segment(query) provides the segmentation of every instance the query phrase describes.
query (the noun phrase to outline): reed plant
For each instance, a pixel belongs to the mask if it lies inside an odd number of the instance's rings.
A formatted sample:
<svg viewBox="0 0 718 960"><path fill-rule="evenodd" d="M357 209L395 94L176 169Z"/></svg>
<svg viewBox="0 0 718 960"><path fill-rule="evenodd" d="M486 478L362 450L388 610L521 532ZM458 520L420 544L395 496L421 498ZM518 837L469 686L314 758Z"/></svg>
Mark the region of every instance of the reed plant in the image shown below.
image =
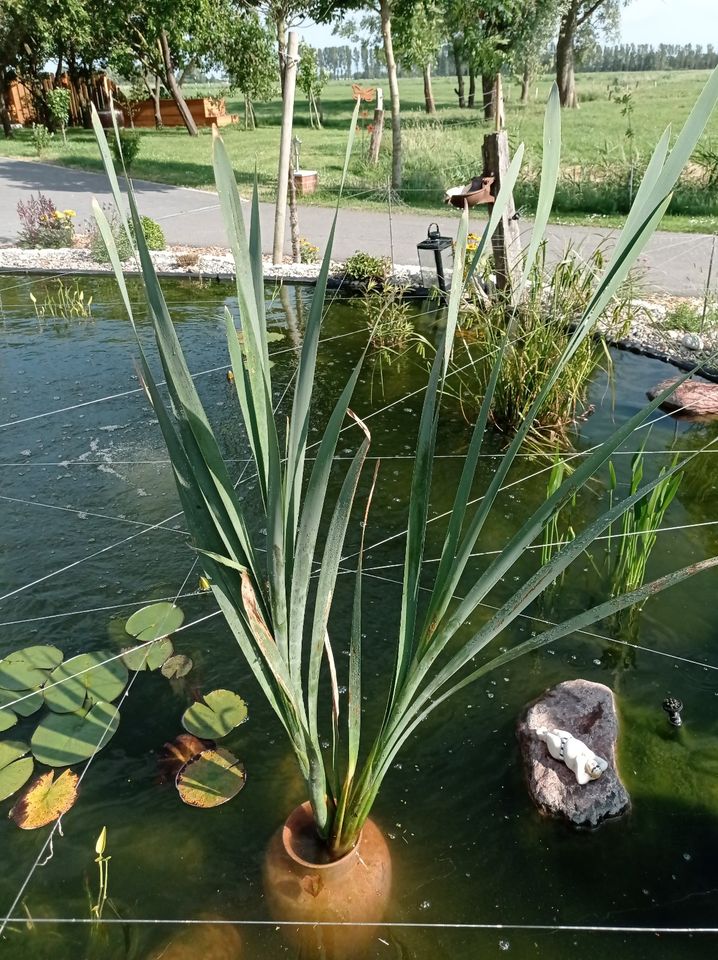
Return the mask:
<svg viewBox="0 0 718 960"><path fill-rule="evenodd" d="M683 476L683 470L675 471L679 459L676 454L669 466L661 468L658 475L658 481L650 495L635 503L622 517L619 534L614 538L610 527L608 558L611 565L612 591L614 595L637 589L645 580L647 565L657 539L656 532L663 522L666 513L678 492ZM644 446L632 457L629 489L631 494L639 490L644 477ZM614 468L610 472L610 499L615 499L617 488L617 478ZM612 549L615 539L615 557Z"/></svg>
<svg viewBox="0 0 718 960"><path fill-rule="evenodd" d="M357 492L371 443L370 430L349 408L364 358L354 367L319 436L313 461L306 456L315 414L312 398L336 214L307 318L288 419L274 417L272 373L267 346L258 198L255 186L247 237L234 174L221 139L215 132L213 158L218 194L236 264L238 304L245 350L239 348L234 316L226 310L227 339L242 420L256 470L258 498L245 501L236 491L186 363L145 242L131 184L126 185L146 298L171 403L165 402L138 337L142 377L166 443L192 540L219 606L247 662L291 743L313 810L317 833L332 858L340 857L353 847L399 750L433 711L486 673L615 613L718 563L718 556L698 562L599 604L497 654L485 652L591 542L656 487L657 480L647 482L590 523L517 588L480 627L470 622L475 610L501 581L511 582L513 569L556 511L575 494L669 395L667 389L589 453L553 494L522 523L460 599L454 597L515 458L562 371L580 349L664 214L676 179L693 150L718 97L718 71L712 77L670 152L668 130L656 148L612 257L562 353L540 388L474 510L467 506L489 421L494 389L515 329L507 325L468 444L438 562L425 567L426 531L432 496L432 468L462 294L462 282L452 284L444 334L427 379L415 448L412 478L407 500L407 528L394 667L388 680L385 712L377 728L367 731L362 712L362 668L365 654L362 590L363 545L376 469L368 496L357 504ZM524 280L530 275L551 208L559 161L560 107L555 87L548 102L544 139L544 169L534 234L525 255ZM347 531L353 519L363 519L362 542L355 563L351 620L341 625L341 646L349 649L347 668L335 655L330 621ZM473 259L476 268L519 174L523 150L518 148ZM99 205L94 206L126 309L133 323L133 311L110 227ZM353 440L355 451L335 497L329 487L339 436L346 429L343 446ZM102 127L95 115L94 126L118 207L122 211L122 198ZM468 230L466 211L458 225L457 256L462 263ZM262 536L250 532L257 520Z"/></svg>

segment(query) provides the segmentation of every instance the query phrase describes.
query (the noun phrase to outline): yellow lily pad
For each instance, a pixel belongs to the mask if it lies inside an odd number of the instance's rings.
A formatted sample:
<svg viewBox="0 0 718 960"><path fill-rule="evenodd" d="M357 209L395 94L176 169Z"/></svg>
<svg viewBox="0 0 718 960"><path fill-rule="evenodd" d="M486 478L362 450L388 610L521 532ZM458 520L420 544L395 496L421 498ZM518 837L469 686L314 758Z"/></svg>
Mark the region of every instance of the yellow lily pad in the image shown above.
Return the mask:
<svg viewBox="0 0 718 960"><path fill-rule="evenodd" d="M72 771L66 770L55 779L55 773L51 770L39 776L25 791L10 812L10 816L21 829L29 830L43 827L55 821L73 806L77 798L78 775Z"/></svg>

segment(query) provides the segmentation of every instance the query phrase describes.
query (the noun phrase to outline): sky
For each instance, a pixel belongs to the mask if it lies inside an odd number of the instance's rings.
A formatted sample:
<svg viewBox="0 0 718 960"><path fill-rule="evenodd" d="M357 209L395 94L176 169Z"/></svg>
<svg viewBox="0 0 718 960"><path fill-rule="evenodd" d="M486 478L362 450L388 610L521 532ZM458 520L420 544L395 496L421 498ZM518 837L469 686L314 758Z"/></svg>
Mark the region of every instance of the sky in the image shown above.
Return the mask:
<svg viewBox="0 0 718 960"><path fill-rule="evenodd" d="M713 45L718 48L718 0L631 0L622 12L621 39L628 43L647 43L655 46L662 43ZM301 37L314 46L340 45L348 42L333 35L331 26L320 25L298 27Z"/></svg>

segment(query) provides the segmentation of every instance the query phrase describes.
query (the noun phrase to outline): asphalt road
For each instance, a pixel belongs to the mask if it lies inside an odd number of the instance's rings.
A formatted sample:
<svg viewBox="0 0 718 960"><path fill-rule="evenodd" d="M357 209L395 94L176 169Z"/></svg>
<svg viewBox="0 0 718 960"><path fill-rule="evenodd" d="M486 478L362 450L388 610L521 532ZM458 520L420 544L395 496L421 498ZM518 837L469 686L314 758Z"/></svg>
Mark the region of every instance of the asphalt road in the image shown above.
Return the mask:
<svg viewBox="0 0 718 960"><path fill-rule="evenodd" d="M105 175L40 162L0 157L0 246L14 242L19 226L16 203L39 191L51 197L59 209L71 208L77 211L79 225L90 218L90 202L94 195L102 204L111 202ZM216 197L214 193L137 180L135 184L140 211L161 223L169 243L203 246L228 246ZM359 250L378 255L392 255L397 264L417 264L416 244L426 236L429 216L395 211L390 225L388 214L376 211L341 209L333 255L340 260ZM651 240L637 263L647 288L655 292L700 296L705 289L712 239L710 235L658 232ZM616 234L614 230L596 227L554 225L547 230L550 257L559 257L570 243L587 255L602 244L608 251ZM300 210L300 232L323 250L330 227L332 214L331 208L302 206ZM265 251L270 251L273 233L274 207L264 202L260 208ZM443 234L455 235L459 215L442 211L436 218ZM484 221L479 213L473 229L479 232ZM531 225L527 220L522 228L528 237ZM714 276L713 290L718 284L718 277Z"/></svg>

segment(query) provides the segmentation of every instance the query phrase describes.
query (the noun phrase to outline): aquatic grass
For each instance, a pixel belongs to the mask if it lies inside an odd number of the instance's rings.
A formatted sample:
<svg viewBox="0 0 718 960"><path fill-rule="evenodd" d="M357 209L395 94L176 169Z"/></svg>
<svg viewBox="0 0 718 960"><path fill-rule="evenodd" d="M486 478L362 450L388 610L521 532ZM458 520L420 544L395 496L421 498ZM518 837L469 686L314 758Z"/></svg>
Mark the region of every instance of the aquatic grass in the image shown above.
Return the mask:
<svg viewBox="0 0 718 960"><path fill-rule="evenodd" d="M463 290L462 282L452 284L444 331L430 370L420 418L410 488L395 661L382 722L376 730L365 730L361 707L364 649L362 595L363 543L356 558L347 676L348 700L342 713L340 666L329 631L340 565L344 570L346 534L357 509L371 523L366 499L357 497L371 441L369 429L349 408L365 355L351 373L321 433L311 471L306 460L319 341L335 218L306 324L288 422L275 420L272 408L272 377L267 348L257 191L255 187L247 238L232 167L219 135L214 139L214 168L221 205L236 263L238 302L245 350L240 352L233 315L226 315L227 336L242 418L256 469L259 501L244 502L234 488L210 424L196 392L147 249L131 183L126 186L147 302L171 403L163 400L138 337L142 376L165 440L192 538L215 597L246 660L291 743L311 801L318 835L335 858L353 847L395 757L420 724L446 700L488 672L611 615L717 564L718 556L695 563L597 605L483 662L480 656L595 539L656 488L659 479L649 481L587 525L530 576L478 630L469 620L491 591L510 573L556 512L576 494L674 389L668 388L584 457L583 461L523 523L460 600L454 597L504 482L535 421L564 368L579 351L646 244L668 206L673 185L702 132L718 96L716 70L670 153L668 131L659 144L636 196L626 227L559 357L531 403L474 511L468 505L500 370L515 327L509 318L472 432L426 604L420 601L428 579L425 564L426 530L431 505L433 461ZM466 276L469 282L518 175L522 151L518 150ZM328 488L339 437L347 426L355 450L335 496ZM94 212L107 246L128 316L134 318L111 229L99 205ZM555 169L560 142L560 113L554 88L546 119L547 166ZM99 119L92 119L120 212L123 202ZM545 177L536 228L543 233L556 181ZM459 222L457 262L464 263L468 229L467 210ZM264 527L264 551L250 534L249 513ZM329 747L324 747L322 728L328 714L331 725ZM351 132L343 166L346 175L352 140ZM664 475L672 478L682 464L675 464Z"/></svg>
<svg viewBox="0 0 718 960"><path fill-rule="evenodd" d="M670 467L664 467L660 470L657 483L649 496L636 503L623 514L620 533L615 538L617 542L616 555L611 572L612 591L614 595L636 589L644 583L648 561L656 542L656 531L661 525L667 511L677 494L683 478L683 471L671 472L678 464L677 454L671 461ZM644 474L644 443L639 452L632 457L629 487L631 494L639 490ZM611 470L610 493L612 500L616 493L617 481L615 470Z"/></svg>

